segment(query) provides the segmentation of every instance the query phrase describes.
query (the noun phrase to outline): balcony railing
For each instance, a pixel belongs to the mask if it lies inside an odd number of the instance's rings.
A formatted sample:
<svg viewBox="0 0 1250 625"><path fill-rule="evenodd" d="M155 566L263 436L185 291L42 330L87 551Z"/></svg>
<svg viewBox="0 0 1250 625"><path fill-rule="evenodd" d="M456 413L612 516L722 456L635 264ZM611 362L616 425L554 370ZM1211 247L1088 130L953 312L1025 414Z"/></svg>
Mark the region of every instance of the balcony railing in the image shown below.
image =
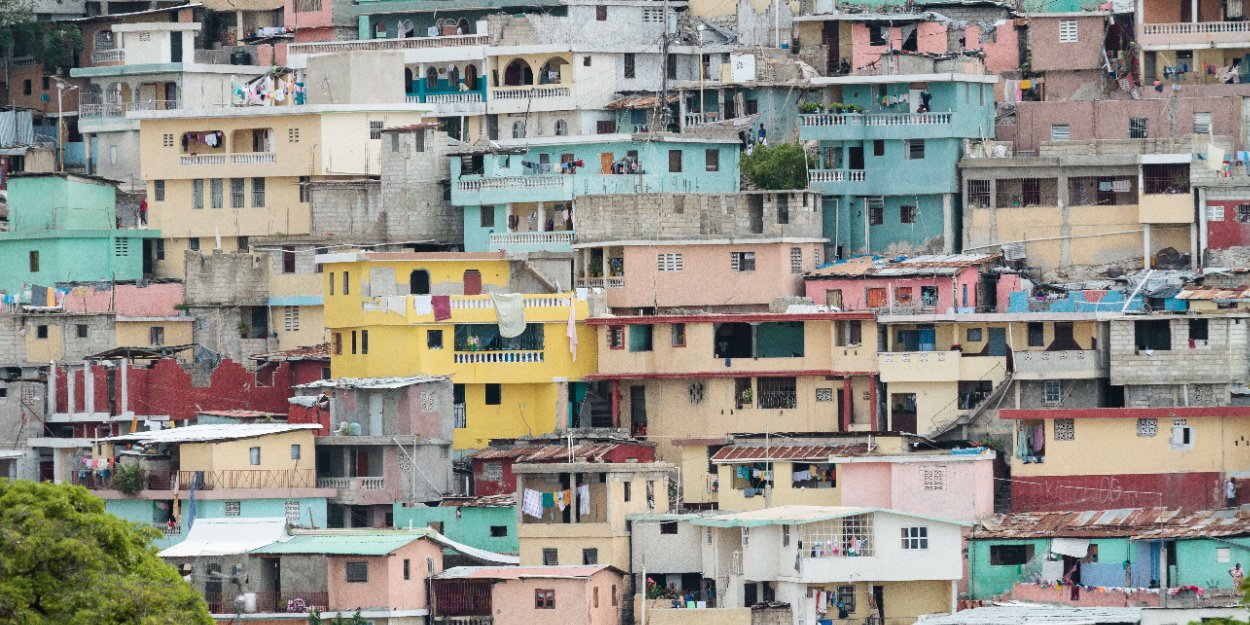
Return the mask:
<svg viewBox="0 0 1250 625"><path fill-rule="evenodd" d="M550 231L548 232L528 232L496 233L490 235L490 246L495 247L529 245L572 245L574 238L574 233L570 231Z"/></svg>
<svg viewBox="0 0 1250 625"><path fill-rule="evenodd" d="M457 182L457 191L464 192L470 192L482 190L501 189L558 189L563 187L568 177L560 175L537 175L535 176L509 176L481 178L465 180L463 179Z"/></svg>
<svg viewBox="0 0 1250 625"><path fill-rule="evenodd" d="M109 103L97 104L85 103L79 105L79 117L82 119L123 117L127 108L121 103Z"/></svg>
<svg viewBox="0 0 1250 625"><path fill-rule="evenodd" d="M494 309L494 301L488 296L482 297L457 297L450 300L450 309ZM524 296L523 299L525 307L556 307L567 308L570 304L570 296L539 296Z"/></svg>
<svg viewBox="0 0 1250 625"><path fill-rule="evenodd" d="M533 87L527 87L500 89L493 90L493 97L500 100L527 99L539 99L565 97L570 96L571 92L568 87L537 86Z"/></svg>
<svg viewBox="0 0 1250 625"><path fill-rule="evenodd" d="M480 45L487 45L488 39L487 35L455 35L451 36L427 37L396 39L383 39L291 44L288 49L288 54L305 54L375 50L401 50Z"/></svg>
<svg viewBox="0 0 1250 625"><path fill-rule="evenodd" d="M171 527L167 524L154 524L152 525L166 537L181 536L182 534L182 528L176 524Z"/></svg>
<svg viewBox="0 0 1250 625"><path fill-rule="evenodd" d="M276 591L254 592L256 603L256 610L260 613L282 613L303 614L314 608L324 612L329 609L328 592L324 591L302 592ZM237 607L235 603L238 594L234 592L205 592L205 598L211 614L235 614Z"/></svg>
<svg viewBox="0 0 1250 625"><path fill-rule="evenodd" d="M1142 24L1143 35L1174 35L1220 33L1245 33L1250 32L1250 22L1244 21L1236 21L1228 22L1221 21L1217 22L1197 22Z"/></svg>
<svg viewBox="0 0 1250 625"><path fill-rule="evenodd" d="M574 286L586 288L605 288L609 289L620 288L624 288L625 282L624 277L576 277Z"/></svg>
<svg viewBox="0 0 1250 625"><path fill-rule="evenodd" d="M421 96L416 96L410 95L406 97L409 103L421 102L440 104L468 104L481 103L483 99L481 92L471 92L440 94L428 94Z"/></svg>
<svg viewBox="0 0 1250 625"><path fill-rule="evenodd" d="M125 59L125 49L110 49L108 50L96 50L91 53L90 59L93 64L108 63L124 63Z"/></svg>
<svg viewBox="0 0 1250 625"><path fill-rule="evenodd" d="M384 490L384 477L318 477L317 482L317 488L330 488L337 489L341 491L348 490Z"/></svg>
<svg viewBox="0 0 1250 625"><path fill-rule="evenodd" d="M180 108L180 102L177 100L146 100L128 104L125 110L132 111L146 111L169 110L176 110Z"/></svg>
<svg viewBox="0 0 1250 625"><path fill-rule="evenodd" d="M712 112L707 113L687 113L683 120L685 126L697 126L705 123L717 121L719 117L718 113Z"/></svg>
<svg viewBox="0 0 1250 625"><path fill-rule="evenodd" d="M544 351L533 350L535 351L506 351L484 352L455 352L454 359L455 364L484 364L507 363L539 363L544 362Z"/></svg>
<svg viewBox="0 0 1250 625"><path fill-rule="evenodd" d="M252 153L230 154L230 162L233 164L251 164L272 163L276 163L276 154L271 152L261 152L257 153Z"/></svg>
<svg viewBox="0 0 1250 625"><path fill-rule="evenodd" d="M186 166L211 165L220 165L225 164L227 155L223 154L215 154L211 155L185 155L180 157L180 164Z"/></svg>
<svg viewBox="0 0 1250 625"><path fill-rule="evenodd" d="M808 170L809 182L861 182L865 181L865 170Z"/></svg>
<svg viewBox="0 0 1250 625"><path fill-rule="evenodd" d="M951 123L952 113L907 113L905 114L808 114L799 116L800 125L810 127L839 126L899 126L922 125L947 125Z"/></svg>
<svg viewBox="0 0 1250 625"><path fill-rule="evenodd" d="M178 471L178 487L182 490L188 490L194 481L196 489L203 490L228 489L293 488L312 488L317 485L314 469L297 469L295 470L230 470L208 471Z"/></svg>

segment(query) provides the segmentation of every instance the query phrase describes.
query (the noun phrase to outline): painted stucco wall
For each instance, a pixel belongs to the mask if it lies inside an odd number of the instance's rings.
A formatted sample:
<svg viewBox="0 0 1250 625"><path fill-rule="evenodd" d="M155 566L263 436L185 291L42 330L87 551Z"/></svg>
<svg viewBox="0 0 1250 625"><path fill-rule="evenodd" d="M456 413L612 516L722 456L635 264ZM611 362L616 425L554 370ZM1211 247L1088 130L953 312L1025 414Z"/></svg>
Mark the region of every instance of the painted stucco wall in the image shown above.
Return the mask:
<svg viewBox="0 0 1250 625"><path fill-rule="evenodd" d="M394 526L401 529L427 527L432 523L442 523L442 534L453 540L474 547L500 553L517 553L519 549L516 527L516 512L514 507L467 507L406 505L398 503L394 505ZM503 527L504 536L492 536L492 527Z"/></svg>
<svg viewBox="0 0 1250 625"><path fill-rule="evenodd" d="M63 302L64 312L116 312L119 316L132 317L176 317L179 313L174 307L183 301L183 284L174 282L168 283L153 283L142 286L131 284L118 284L107 290L99 290L85 287L72 289Z"/></svg>
<svg viewBox="0 0 1250 625"><path fill-rule="evenodd" d="M563 623L570 625L610 625L620 620L621 582L620 574L605 569L595 574L589 579L530 579L510 580L494 586L492 592L492 603L495 610L494 621L497 625L530 625L536 622ZM539 609L535 607L535 591L541 589L555 591L555 607L551 609ZM598 588L598 608L594 608L594 595Z"/></svg>
<svg viewBox="0 0 1250 625"><path fill-rule="evenodd" d="M825 303L828 290L841 290L842 310L868 310L867 289L883 289L887 295L886 305L899 308L913 308L923 306L921 296L923 287L937 287L937 305L932 307L939 313L958 307L976 307L984 304L977 302L979 271L978 267L969 267L959 271L956 276L937 276L913 278L824 279L811 279L804 282L807 296L818 303ZM900 289L910 289L910 298L905 300L900 298ZM965 303L961 295L966 287L970 300Z"/></svg>

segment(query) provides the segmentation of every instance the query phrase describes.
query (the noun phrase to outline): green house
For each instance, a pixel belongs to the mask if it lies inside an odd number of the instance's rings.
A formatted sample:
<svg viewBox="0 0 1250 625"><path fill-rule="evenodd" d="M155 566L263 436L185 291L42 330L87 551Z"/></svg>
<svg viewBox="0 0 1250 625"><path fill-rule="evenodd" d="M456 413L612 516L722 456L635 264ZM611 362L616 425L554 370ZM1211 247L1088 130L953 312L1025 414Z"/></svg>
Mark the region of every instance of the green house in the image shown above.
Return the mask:
<svg viewBox="0 0 1250 625"><path fill-rule="evenodd" d="M519 553L519 541L517 535L517 512L511 495L471 498L449 498L435 506L401 503L394 504L393 523L396 528L405 529L410 528L433 527L449 539L468 546L497 553L512 554Z"/></svg>
<svg viewBox="0 0 1250 625"><path fill-rule="evenodd" d="M155 230L120 229L116 225L116 188L113 182L100 178L68 174L11 175L8 185L8 204L10 211L10 231L0 233L0 265L6 269L0 273L0 292L21 293L26 285L52 286L56 283L135 280L143 278L145 239L159 239L160 233Z"/></svg>

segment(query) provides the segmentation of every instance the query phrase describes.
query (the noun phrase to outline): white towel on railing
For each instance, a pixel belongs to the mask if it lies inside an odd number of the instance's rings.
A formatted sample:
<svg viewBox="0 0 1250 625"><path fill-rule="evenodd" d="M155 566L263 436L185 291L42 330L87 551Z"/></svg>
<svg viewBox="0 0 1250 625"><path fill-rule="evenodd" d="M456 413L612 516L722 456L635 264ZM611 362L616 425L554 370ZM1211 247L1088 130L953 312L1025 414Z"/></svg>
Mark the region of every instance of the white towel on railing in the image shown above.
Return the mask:
<svg viewBox="0 0 1250 625"><path fill-rule="evenodd" d="M590 515L590 506L589 487L586 483L578 486L577 491L577 495L579 507L578 511L579 515Z"/></svg>
<svg viewBox="0 0 1250 625"><path fill-rule="evenodd" d="M514 338L521 335L525 331L526 325L524 314L525 305L523 295L515 293L505 294L492 293L491 298L496 309L500 334L503 338Z"/></svg>
<svg viewBox="0 0 1250 625"><path fill-rule="evenodd" d="M542 518L543 514L542 495L540 492L530 489L525 489L523 494L522 509L523 513L535 518Z"/></svg>

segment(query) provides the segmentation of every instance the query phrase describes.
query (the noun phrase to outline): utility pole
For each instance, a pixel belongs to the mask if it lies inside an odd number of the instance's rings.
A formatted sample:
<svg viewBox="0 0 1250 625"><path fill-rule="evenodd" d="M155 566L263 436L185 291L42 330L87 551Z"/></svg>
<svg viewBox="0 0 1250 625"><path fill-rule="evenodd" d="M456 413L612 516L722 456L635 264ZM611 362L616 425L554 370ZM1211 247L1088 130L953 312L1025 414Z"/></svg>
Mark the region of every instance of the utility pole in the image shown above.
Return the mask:
<svg viewBox="0 0 1250 625"><path fill-rule="evenodd" d="M661 39L661 66L662 70L661 85L661 92L659 100L659 126L661 132L667 132L670 120L670 112L667 100L668 94L668 81L670 57L668 50L671 40L675 33L670 34L669 29L670 10L668 0L665 0L663 8L663 31Z"/></svg>

